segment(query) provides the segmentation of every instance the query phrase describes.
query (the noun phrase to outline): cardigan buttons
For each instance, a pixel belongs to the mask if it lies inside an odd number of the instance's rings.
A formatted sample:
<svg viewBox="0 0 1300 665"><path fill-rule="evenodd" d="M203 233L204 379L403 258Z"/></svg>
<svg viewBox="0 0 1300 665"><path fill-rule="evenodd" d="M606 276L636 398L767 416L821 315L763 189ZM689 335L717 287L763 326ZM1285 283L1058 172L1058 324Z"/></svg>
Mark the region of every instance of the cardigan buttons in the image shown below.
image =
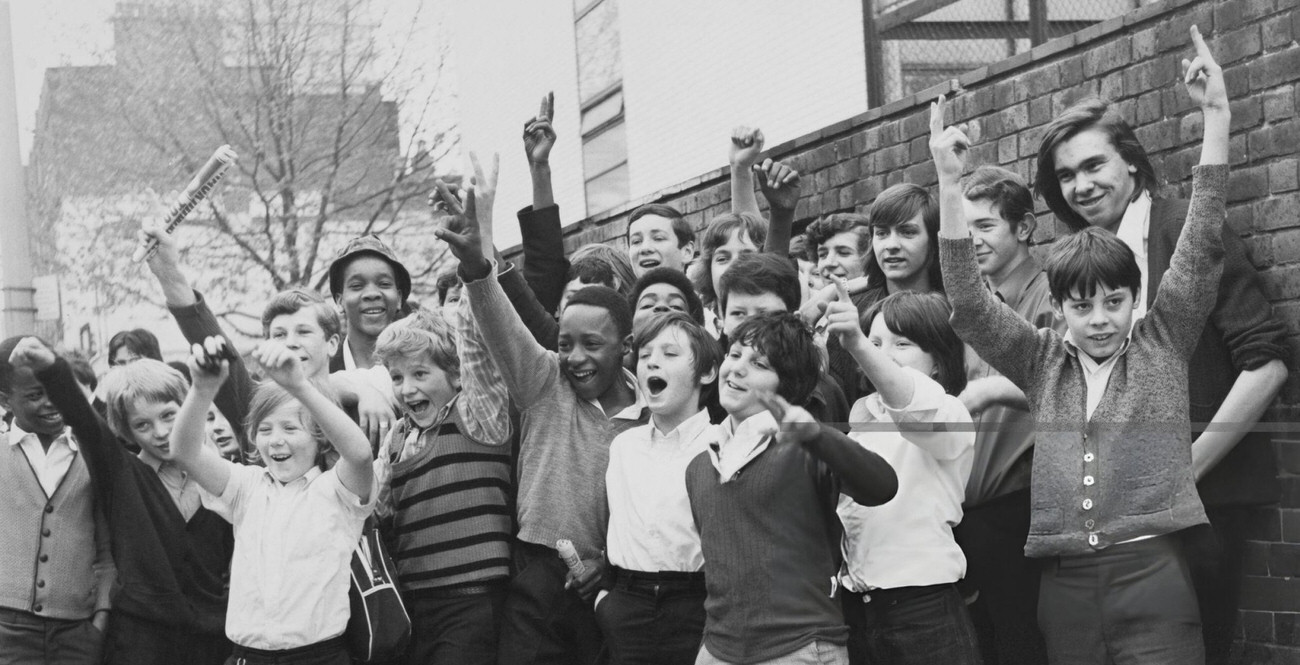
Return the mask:
<svg viewBox="0 0 1300 665"><path fill-rule="evenodd" d="M1095 457L1093 453L1088 452L1083 455L1083 461L1086 463L1090 463L1094 461Z"/></svg>
<svg viewBox="0 0 1300 665"><path fill-rule="evenodd" d="M1088 475L1083 478L1083 484L1086 486L1092 486L1095 482L1093 476Z"/></svg>
<svg viewBox="0 0 1300 665"><path fill-rule="evenodd" d="M1095 523L1093 519L1087 519L1084 524L1085 524L1085 528L1090 529L1092 529L1095 525Z"/></svg>
<svg viewBox="0 0 1300 665"><path fill-rule="evenodd" d="M1099 542L1099 537L1094 533L1088 535L1088 542L1090 546L1096 547Z"/></svg>
<svg viewBox="0 0 1300 665"><path fill-rule="evenodd" d="M1085 498L1082 503L1082 508L1085 510L1091 510L1093 506L1093 502L1091 498Z"/></svg>

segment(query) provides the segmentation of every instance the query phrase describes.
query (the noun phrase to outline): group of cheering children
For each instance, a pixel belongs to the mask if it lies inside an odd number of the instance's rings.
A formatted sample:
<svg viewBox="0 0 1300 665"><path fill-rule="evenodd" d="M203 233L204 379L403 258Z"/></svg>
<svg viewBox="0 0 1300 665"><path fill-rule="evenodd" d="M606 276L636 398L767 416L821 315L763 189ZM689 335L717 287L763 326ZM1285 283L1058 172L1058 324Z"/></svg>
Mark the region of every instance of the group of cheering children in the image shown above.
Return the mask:
<svg viewBox="0 0 1300 665"><path fill-rule="evenodd" d="M1129 208L1143 193L1110 186L1133 176L1132 132L1096 99L1070 109L1045 131L1037 185L1075 232L1055 241L1043 269L1028 252L1034 228L1032 194L1015 173L984 165L963 178L970 141L961 127L945 127L943 97L932 106L930 146L938 176L938 197L911 183L883 190L866 215L830 214L790 238L800 178L788 165L761 159L762 133L742 127L732 138L734 213L715 217L699 239L672 207L648 204L630 214L626 255L597 244L565 258L550 185L551 97L524 129L535 203L521 213L526 269L507 264L492 245L495 164L463 189L439 182L432 199L459 267L438 282L439 307L412 308L410 274L376 236L355 239L329 269L332 304L307 289L277 293L265 307L256 381L182 271L174 238L151 226L141 232L160 246L148 263L193 351L183 372L147 356L112 369L95 391L83 389L69 362L33 336L0 343L0 397L12 420L0 470L0 512L12 533L0 550L0 663L91 663L100 651L110 663L349 663L341 636L348 621L349 558L368 519L389 541L414 631L406 663L1203 663L1202 622L1180 536L1207 518L1197 493L1188 409L1188 361L1216 302L1223 265L1229 114L1222 73L1193 27L1196 59L1185 64L1185 87L1203 113L1204 143L1177 247L1157 285L1104 213ZM559 540L571 541L581 566L558 556ZM769 202L769 221L759 218L754 179Z"/></svg>

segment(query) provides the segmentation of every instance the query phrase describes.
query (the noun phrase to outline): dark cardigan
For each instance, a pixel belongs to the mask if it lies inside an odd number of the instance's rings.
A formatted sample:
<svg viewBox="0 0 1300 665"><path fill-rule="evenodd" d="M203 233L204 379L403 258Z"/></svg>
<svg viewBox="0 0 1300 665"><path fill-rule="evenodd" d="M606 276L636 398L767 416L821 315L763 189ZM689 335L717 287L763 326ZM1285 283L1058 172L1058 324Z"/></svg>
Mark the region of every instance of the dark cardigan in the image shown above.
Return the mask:
<svg viewBox="0 0 1300 665"><path fill-rule="evenodd" d="M227 596L226 587L234 539L231 525L213 512L201 507L187 523L155 471L125 448L87 402L65 360L59 359L53 366L37 373L49 396L76 434L99 501L106 509L119 586L113 598L114 611L125 613L144 621L224 637Z"/></svg>

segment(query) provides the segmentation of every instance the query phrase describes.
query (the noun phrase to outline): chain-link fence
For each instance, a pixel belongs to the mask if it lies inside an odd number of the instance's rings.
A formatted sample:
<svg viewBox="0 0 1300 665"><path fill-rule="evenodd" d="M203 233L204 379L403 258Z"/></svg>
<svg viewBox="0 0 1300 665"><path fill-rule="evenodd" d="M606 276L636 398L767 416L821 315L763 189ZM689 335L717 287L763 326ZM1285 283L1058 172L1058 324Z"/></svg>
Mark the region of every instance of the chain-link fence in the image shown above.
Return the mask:
<svg viewBox="0 0 1300 665"><path fill-rule="evenodd" d="M1021 53L1046 40L1068 34L1132 10L1156 0L874 0L876 32L878 36L875 62L879 63L868 76L877 80L875 106L912 94L971 70Z"/></svg>

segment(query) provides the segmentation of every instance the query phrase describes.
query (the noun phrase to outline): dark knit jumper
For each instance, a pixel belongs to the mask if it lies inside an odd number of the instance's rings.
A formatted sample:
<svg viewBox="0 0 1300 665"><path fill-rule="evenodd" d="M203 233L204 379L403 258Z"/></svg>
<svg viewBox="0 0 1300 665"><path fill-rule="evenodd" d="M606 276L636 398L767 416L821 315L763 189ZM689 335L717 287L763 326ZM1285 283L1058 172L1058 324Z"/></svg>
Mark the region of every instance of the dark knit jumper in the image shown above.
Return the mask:
<svg viewBox="0 0 1300 665"><path fill-rule="evenodd" d="M59 359L53 366L37 373L49 396L75 432L93 483L97 498L106 509L119 588L113 599L113 612L130 614L138 620L223 637L227 602L226 584L233 547L233 536L230 524L205 508L200 508L187 523L155 471L125 448L87 402L65 360Z"/></svg>

